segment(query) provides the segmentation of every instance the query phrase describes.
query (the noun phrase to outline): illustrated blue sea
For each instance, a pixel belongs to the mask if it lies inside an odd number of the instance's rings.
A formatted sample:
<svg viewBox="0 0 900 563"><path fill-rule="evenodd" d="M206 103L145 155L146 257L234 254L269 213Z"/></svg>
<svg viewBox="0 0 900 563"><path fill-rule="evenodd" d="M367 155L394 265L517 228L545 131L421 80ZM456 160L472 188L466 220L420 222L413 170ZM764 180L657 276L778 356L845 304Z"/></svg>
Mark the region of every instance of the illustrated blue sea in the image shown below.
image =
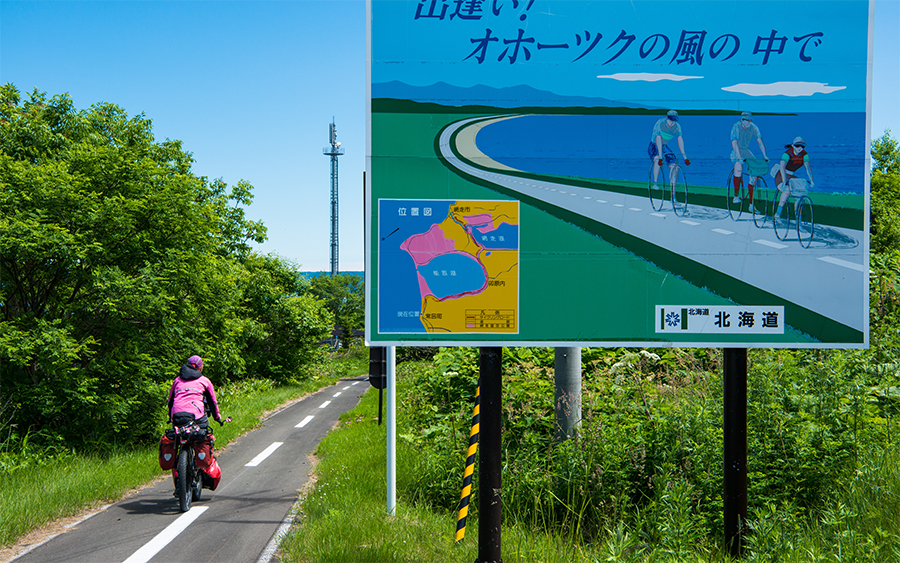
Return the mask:
<svg viewBox="0 0 900 563"><path fill-rule="evenodd" d="M612 115L530 115L497 122L484 127L476 138L477 147L491 158L510 167L528 172L578 177L647 181L650 161L647 151L653 125L660 116ZM865 171L865 136L866 118L864 113L814 113L794 115L755 115L754 122L760 128L772 165L782 156L787 145L798 135L805 138L815 181L814 192L863 194ZM686 116L680 117L686 151L692 163L684 168L689 185L724 186L732 166L730 159L730 131L737 118L733 116ZM681 161L680 152L674 139L669 146ZM763 156L755 142L751 148L759 159Z"/></svg>

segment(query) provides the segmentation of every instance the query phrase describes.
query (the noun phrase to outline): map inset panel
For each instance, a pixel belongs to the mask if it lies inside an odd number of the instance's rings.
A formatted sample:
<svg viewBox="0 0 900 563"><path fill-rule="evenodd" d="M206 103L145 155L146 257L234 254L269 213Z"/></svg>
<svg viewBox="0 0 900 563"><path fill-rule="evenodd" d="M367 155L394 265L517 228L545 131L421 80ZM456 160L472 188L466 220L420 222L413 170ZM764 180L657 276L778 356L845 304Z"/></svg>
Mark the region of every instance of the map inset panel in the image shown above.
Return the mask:
<svg viewBox="0 0 900 563"><path fill-rule="evenodd" d="M497 333L518 334L519 256L519 210L517 201L391 200L379 200L379 254L381 258L378 271L379 331L387 333Z"/></svg>

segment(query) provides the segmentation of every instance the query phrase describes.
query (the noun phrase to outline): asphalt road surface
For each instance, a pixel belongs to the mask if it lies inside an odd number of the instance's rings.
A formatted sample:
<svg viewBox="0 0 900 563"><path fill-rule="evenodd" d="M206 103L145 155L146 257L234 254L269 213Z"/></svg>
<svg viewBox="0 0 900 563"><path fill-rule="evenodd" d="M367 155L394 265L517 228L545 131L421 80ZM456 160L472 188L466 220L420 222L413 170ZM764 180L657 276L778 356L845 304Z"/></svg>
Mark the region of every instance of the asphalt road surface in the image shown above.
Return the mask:
<svg viewBox="0 0 900 563"><path fill-rule="evenodd" d="M356 406L361 396L371 386L361 377L339 381L269 416L262 427L243 436L215 455L223 472L217 491L203 490L202 497L188 513L181 513L171 477L119 502L106 507L14 559L18 563L41 563L64 562L107 563L184 562L249 563L269 561L276 545L275 538L286 530L298 492L309 479L307 457L344 412Z"/></svg>

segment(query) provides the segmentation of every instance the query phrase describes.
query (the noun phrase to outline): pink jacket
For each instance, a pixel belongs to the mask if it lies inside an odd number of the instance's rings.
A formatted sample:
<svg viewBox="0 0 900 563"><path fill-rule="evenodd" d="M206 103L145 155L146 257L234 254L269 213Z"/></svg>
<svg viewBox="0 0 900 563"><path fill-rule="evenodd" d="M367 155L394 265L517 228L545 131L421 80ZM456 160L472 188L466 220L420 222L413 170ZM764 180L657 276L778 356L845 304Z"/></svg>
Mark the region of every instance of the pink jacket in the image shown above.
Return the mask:
<svg viewBox="0 0 900 563"><path fill-rule="evenodd" d="M210 380L194 369L186 365L182 365L179 376L174 380L170 390L168 400L170 420L173 414L182 412L191 413L198 419L205 415L204 406L204 396L207 400L207 405L214 419L219 421L220 415L213 385Z"/></svg>

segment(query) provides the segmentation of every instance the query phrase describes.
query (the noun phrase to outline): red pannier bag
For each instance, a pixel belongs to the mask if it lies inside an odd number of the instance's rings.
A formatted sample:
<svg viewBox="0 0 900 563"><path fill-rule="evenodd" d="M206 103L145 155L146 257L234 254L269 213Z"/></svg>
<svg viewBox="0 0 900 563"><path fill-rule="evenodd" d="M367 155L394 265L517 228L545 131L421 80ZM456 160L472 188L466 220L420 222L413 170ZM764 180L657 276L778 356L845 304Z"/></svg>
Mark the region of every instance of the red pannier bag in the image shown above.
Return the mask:
<svg viewBox="0 0 900 563"><path fill-rule="evenodd" d="M177 461L175 453L176 454L175 441L164 434L161 438L159 444L159 464L162 470L170 470L174 468Z"/></svg>
<svg viewBox="0 0 900 563"><path fill-rule="evenodd" d="M221 477L221 471L216 459L212 457L212 461L208 468L202 470L201 475L202 487L215 491L218 485Z"/></svg>
<svg viewBox="0 0 900 563"><path fill-rule="evenodd" d="M205 440L202 444L195 447L195 464L201 469L206 469L212 463L213 457L213 448L215 439L212 434L207 434Z"/></svg>

